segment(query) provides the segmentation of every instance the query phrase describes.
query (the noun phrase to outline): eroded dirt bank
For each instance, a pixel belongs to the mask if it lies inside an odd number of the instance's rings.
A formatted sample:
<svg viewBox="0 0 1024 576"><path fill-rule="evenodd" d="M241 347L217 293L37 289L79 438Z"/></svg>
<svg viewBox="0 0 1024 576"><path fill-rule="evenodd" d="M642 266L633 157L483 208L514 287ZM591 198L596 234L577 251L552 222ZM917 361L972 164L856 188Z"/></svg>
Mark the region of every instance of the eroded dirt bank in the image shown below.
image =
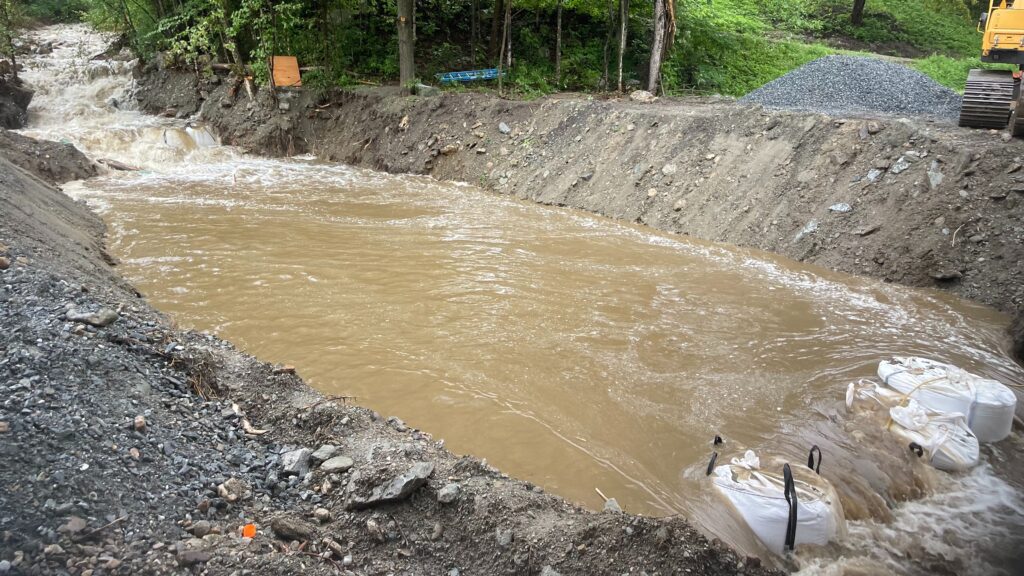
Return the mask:
<svg viewBox="0 0 1024 576"><path fill-rule="evenodd" d="M715 100L671 100L648 104L557 96L532 102L505 101L483 94L446 92L432 97L401 98L386 89L360 89L316 97L310 91L281 93L276 104L265 89L251 102L242 88L221 77L197 82L194 74L151 69L139 73L139 100L149 112L188 115L198 111L227 142L264 154L314 153L321 158L393 172L426 173L442 179L461 180L538 202L574 207L696 237L767 250L848 273L868 275L912 286L936 287L1019 316L1024 299L1024 143L993 132L968 130L920 120L890 119L838 119L815 115L768 111Z"/></svg>
<svg viewBox="0 0 1024 576"><path fill-rule="evenodd" d="M0 374L0 573L85 575L158 573L259 574L620 574L625 573L766 574L758 561L741 557L700 535L682 519L648 519L615 512L587 513L527 483L510 479L478 459L455 457L426 434L335 398L320 396L289 370L264 364L207 335L177 330L116 274L105 255L100 218L38 177L56 174L55 167L33 173L8 161L6 148L0 158ZM259 530L253 540L239 538L239 528L253 522Z"/></svg>

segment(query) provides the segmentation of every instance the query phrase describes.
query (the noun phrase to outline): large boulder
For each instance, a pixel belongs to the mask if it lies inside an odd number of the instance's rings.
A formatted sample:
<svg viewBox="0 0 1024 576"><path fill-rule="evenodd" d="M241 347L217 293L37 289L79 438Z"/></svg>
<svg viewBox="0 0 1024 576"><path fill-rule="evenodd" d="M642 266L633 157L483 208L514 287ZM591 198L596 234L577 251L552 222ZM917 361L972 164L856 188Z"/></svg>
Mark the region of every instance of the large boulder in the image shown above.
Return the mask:
<svg viewBox="0 0 1024 576"><path fill-rule="evenodd" d="M27 108L34 94L32 90L25 86L22 82L9 79L0 79L0 126L10 129L16 129L24 127L27 121Z"/></svg>

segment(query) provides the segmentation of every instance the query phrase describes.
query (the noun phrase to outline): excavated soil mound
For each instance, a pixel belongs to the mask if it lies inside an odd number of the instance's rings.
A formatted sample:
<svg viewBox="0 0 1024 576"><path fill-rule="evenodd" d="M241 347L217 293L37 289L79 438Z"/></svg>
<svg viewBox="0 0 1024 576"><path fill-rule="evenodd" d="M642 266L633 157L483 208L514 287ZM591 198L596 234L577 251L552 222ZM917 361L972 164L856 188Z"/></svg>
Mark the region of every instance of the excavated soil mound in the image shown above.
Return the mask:
<svg viewBox="0 0 1024 576"><path fill-rule="evenodd" d="M742 102L761 104L766 107L823 113L834 116L884 115L925 117L955 121L959 114L961 98L957 93L937 83L925 74L901 65L874 58L832 55L817 59L767 84L743 97Z"/></svg>

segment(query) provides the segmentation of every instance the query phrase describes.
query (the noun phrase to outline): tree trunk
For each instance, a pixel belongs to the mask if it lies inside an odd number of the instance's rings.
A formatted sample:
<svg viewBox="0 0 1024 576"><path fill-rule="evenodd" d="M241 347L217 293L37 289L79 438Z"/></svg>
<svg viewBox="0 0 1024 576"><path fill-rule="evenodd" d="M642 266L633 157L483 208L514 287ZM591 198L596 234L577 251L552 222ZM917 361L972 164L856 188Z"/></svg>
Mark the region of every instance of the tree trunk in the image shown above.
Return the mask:
<svg viewBox="0 0 1024 576"><path fill-rule="evenodd" d="M662 57L664 52L666 20L666 0L654 0L654 22L653 37L651 46L647 90L653 94L657 94L657 89L660 79Z"/></svg>
<svg viewBox="0 0 1024 576"><path fill-rule="evenodd" d="M618 57L617 80L617 88L619 92L623 92L623 60L628 38L629 0L619 0L620 14L620 28Z"/></svg>
<svg viewBox="0 0 1024 576"><path fill-rule="evenodd" d="M512 0L505 0L505 36L507 44L505 52L506 64L506 68L511 69L513 60L512 55Z"/></svg>
<svg viewBox="0 0 1024 576"><path fill-rule="evenodd" d="M852 24L857 25L861 25L863 21L863 14L866 0L854 0L853 5L851 16L851 20Z"/></svg>
<svg viewBox="0 0 1024 576"><path fill-rule="evenodd" d="M503 94L503 81L504 71L508 69L511 65L511 1L513 0L505 0L504 5L505 10L504 17L504 24L502 28L501 45L498 61L498 80L499 94Z"/></svg>
<svg viewBox="0 0 1024 576"><path fill-rule="evenodd" d="M601 89L607 91L609 87L609 78L610 48L611 42L614 36L615 24L614 0L607 0L608 14L608 24L603 53L603 70L601 84Z"/></svg>
<svg viewBox="0 0 1024 576"><path fill-rule="evenodd" d="M558 0L557 5L556 30L555 75L556 87L560 89L561 87L561 67L562 45L562 18L563 0Z"/></svg>
<svg viewBox="0 0 1024 576"><path fill-rule="evenodd" d="M397 19L398 30L400 82L404 94L408 94L415 77L414 48L414 24L413 20L414 0L397 0L398 21Z"/></svg>
<svg viewBox="0 0 1024 576"><path fill-rule="evenodd" d="M471 57L473 68L477 68L477 61L476 52L479 41L479 0L472 0L471 9L471 24L470 45Z"/></svg>
<svg viewBox="0 0 1024 576"><path fill-rule="evenodd" d="M499 46L499 36L502 32L500 25L504 16L504 5L503 0L495 0L494 5L491 23L491 28L489 40L488 55L489 60L492 61L498 56L500 62L500 56L499 51L503 50L504 42L504 35L500 36L501 43Z"/></svg>

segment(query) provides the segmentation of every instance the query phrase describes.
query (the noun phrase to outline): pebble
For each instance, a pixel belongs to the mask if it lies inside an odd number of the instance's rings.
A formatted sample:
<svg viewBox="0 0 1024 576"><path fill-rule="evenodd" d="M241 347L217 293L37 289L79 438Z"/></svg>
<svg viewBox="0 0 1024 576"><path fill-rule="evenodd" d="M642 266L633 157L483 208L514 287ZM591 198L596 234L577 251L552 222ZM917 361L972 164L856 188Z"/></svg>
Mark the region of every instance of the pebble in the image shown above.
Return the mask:
<svg viewBox="0 0 1024 576"><path fill-rule="evenodd" d="M606 500L604 504L603 511L611 513L621 513L622 510L619 504L615 498L611 498Z"/></svg>
<svg viewBox="0 0 1024 576"><path fill-rule="evenodd" d="M134 419L133 426L134 430L141 432L146 429L146 421L143 415L137 415Z"/></svg>
<svg viewBox="0 0 1024 576"><path fill-rule="evenodd" d="M511 133L511 129L506 123L502 122L500 122L498 126L499 132L506 135Z"/></svg>
<svg viewBox="0 0 1024 576"><path fill-rule="evenodd" d="M500 547L505 548L509 547L512 543L514 539L514 535L513 531L509 529L505 530L499 528L496 531L496 539L497 543Z"/></svg>
<svg viewBox="0 0 1024 576"><path fill-rule="evenodd" d="M10 571L12 567L11 561L7 560L0 560L0 573L6 573Z"/></svg>
<svg viewBox="0 0 1024 576"><path fill-rule="evenodd" d="M0 270L6 270L10 267L11 263L10 259L7 257L0 257Z"/></svg>

